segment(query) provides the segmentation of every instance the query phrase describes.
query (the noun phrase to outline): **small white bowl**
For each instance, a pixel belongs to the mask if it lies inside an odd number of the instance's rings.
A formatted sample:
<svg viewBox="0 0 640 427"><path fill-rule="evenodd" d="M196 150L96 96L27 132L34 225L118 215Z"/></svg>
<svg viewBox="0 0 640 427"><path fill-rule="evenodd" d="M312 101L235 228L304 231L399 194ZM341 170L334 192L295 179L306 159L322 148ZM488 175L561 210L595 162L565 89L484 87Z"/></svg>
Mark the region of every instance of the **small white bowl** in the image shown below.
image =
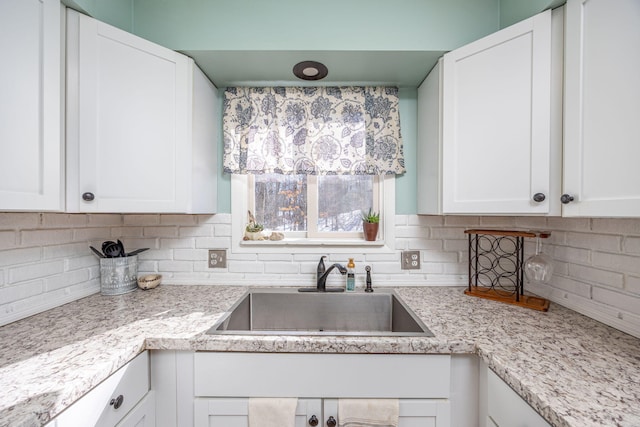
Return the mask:
<svg viewBox="0 0 640 427"><path fill-rule="evenodd" d="M152 289L156 287L161 283L162 275L158 274L149 274L151 275L142 276L137 279L139 289L147 290Z"/></svg>

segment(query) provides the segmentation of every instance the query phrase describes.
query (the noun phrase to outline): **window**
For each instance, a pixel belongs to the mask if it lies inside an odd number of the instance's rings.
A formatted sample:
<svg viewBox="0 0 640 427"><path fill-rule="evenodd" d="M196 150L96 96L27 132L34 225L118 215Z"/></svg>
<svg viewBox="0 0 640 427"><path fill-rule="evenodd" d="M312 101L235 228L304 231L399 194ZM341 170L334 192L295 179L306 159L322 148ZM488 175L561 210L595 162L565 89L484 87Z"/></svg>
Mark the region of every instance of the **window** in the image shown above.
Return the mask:
<svg viewBox="0 0 640 427"><path fill-rule="evenodd" d="M284 232L286 237L358 238L362 234L362 211L372 210L379 212L379 176L365 175L292 175L264 174L251 176L248 180L249 209L255 213L256 220L270 230Z"/></svg>

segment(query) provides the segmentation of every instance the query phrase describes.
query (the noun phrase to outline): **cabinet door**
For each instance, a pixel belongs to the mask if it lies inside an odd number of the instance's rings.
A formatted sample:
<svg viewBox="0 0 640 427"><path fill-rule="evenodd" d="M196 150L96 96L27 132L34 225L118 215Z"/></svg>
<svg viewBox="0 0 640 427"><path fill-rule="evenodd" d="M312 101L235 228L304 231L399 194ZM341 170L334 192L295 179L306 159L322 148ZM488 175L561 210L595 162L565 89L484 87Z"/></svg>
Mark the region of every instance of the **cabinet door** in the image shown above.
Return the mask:
<svg viewBox="0 0 640 427"><path fill-rule="evenodd" d="M640 169L637 164L640 157L640 126L638 120L640 109L640 80L637 75L640 64L640 3L636 0L619 0L615 2L604 0L568 0L566 5L565 114L564 192L574 200L563 206L563 216L617 216L640 217Z"/></svg>
<svg viewBox="0 0 640 427"><path fill-rule="evenodd" d="M0 211L15 210L57 211L62 210L63 156L61 129L61 78L62 74L61 37L61 9L59 0L1 0L0 5L0 48L3 58L3 65L0 70L0 93L2 97L0 104Z"/></svg>
<svg viewBox="0 0 640 427"><path fill-rule="evenodd" d="M488 370L487 375L488 419L487 426L508 427L551 427L543 418L492 371Z"/></svg>
<svg viewBox="0 0 640 427"><path fill-rule="evenodd" d="M551 214L550 202L552 145L551 132L551 11L547 11L444 55L443 96L443 209L444 213L535 214ZM539 193L545 196L543 200L534 202L534 196Z"/></svg>
<svg viewBox="0 0 640 427"><path fill-rule="evenodd" d="M399 412L398 427L450 427L450 405L448 400L414 399L399 399ZM323 421L320 425L327 425L328 418L332 416L338 421L340 416L338 412L338 399L323 399Z"/></svg>
<svg viewBox="0 0 640 427"><path fill-rule="evenodd" d="M153 391L150 391L140 402L140 403L119 422L116 427L155 427L155 395Z"/></svg>
<svg viewBox="0 0 640 427"><path fill-rule="evenodd" d="M149 363L148 352L144 352L116 372L55 418L55 427L77 427L80 419L83 426L104 427L112 427L119 423L129 411L133 409L149 390ZM153 424L141 424L147 426ZM117 400L121 403L116 404Z"/></svg>
<svg viewBox="0 0 640 427"><path fill-rule="evenodd" d="M185 56L73 11L68 11L68 55L69 83L66 91L69 100L68 121L68 179L67 210L72 211L95 212L178 212L187 205L191 151L191 129L190 122L191 100L191 85L190 60ZM83 193L92 193L94 200L84 200Z"/></svg>
<svg viewBox="0 0 640 427"><path fill-rule="evenodd" d="M197 398L195 400L194 427L249 427L248 398ZM314 415L320 422L322 419L321 399L298 399L298 404L296 408L295 423L295 427L305 427L309 425L308 422Z"/></svg>

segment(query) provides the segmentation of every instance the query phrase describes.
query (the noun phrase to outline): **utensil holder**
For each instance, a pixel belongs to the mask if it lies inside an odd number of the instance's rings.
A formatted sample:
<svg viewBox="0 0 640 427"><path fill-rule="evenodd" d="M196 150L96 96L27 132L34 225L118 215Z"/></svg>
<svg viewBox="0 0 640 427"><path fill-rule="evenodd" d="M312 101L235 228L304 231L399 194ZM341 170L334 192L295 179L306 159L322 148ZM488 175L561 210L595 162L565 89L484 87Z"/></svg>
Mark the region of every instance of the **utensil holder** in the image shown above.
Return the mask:
<svg viewBox="0 0 640 427"><path fill-rule="evenodd" d="M100 258L100 271L101 295L119 295L134 291L137 287L137 278L138 256L134 255L135 256L111 258Z"/></svg>

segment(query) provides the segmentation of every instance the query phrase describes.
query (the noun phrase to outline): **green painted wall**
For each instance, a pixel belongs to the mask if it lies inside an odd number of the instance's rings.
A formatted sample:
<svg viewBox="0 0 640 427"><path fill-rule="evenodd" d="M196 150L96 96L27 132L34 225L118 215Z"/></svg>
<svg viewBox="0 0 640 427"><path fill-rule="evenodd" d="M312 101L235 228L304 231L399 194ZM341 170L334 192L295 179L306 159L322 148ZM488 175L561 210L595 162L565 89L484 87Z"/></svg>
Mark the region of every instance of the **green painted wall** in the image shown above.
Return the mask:
<svg viewBox="0 0 640 427"><path fill-rule="evenodd" d="M176 50L377 50L449 50L495 31L499 26L499 0L325 0L321 3L301 0L134 0L134 33Z"/></svg>
<svg viewBox="0 0 640 427"><path fill-rule="evenodd" d="M567 0L500 0L500 27L504 28L515 23L528 18L538 13L550 8L554 8L564 4Z"/></svg>
<svg viewBox="0 0 640 427"><path fill-rule="evenodd" d="M71 8L87 14L109 24L122 29L126 31L133 32L133 0L62 0L62 3Z"/></svg>

